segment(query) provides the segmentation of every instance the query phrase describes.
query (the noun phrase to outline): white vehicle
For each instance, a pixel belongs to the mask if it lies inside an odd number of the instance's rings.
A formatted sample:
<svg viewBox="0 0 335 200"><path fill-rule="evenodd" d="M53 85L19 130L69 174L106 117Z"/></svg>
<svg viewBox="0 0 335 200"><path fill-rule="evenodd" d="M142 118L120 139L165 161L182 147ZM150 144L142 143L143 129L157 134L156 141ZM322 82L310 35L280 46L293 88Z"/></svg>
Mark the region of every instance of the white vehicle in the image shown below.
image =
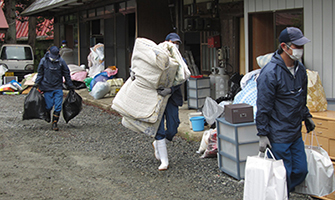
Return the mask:
<svg viewBox="0 0 335 200"><path fill-rule="evenodd" d="M34 72L34 56L32 48L30 45L22 44L5 44L1 46L0 57L0 65L2 65L9 70L6 72L13 72L14 76L18 76L19 80L22 80L25 74L32 73Z"/></svg>

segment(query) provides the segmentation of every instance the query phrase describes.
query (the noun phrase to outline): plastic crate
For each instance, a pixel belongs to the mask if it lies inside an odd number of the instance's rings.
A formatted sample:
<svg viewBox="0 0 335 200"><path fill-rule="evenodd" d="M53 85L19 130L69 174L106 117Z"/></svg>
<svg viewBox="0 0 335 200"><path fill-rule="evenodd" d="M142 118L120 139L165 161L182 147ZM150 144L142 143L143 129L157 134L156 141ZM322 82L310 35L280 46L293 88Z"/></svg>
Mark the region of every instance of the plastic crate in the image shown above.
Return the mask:
<svg viewBox="0 0 335 200"><path fill-rule="evenodd" d="M208 77L203 77L201 78L190 78L187 82L188 105L189 108L199 109L200 108L204 105L205 99L208 96L210 96L210 78Z"/></svg>
<svg viewBox="0 0 335 200"><path fill-rule="evenodd" d="M201 108L203 106L205 102L205 98L188 98L188 108L192 108L197 109Z"/></svg>
<svg viewBox="0 0 335 200"><path fill-rule="evenodd" d="M210 88L210 78L208 77L205 77L201 78L189 78L188 83L188 87L191 88L197 89L204 88Z"/></svg>
<svg viewBox="0 0 335 200"><path fill-rule="evenodd" d="M247 156L251 156L258 155L259 147L259 138L257 135L257 131L256 127L255 122L232 124L228 122L223 118L217 118L217 122L218 156L218 165L221 170L226 173L239 180L244 178L245 167Z"/></svg>
<svg viewBox="0 0 335 200"><path fill-rule="evenodd" d="M12 81L13 80L18 81L18 77L16 76L4 76L3 81L4 79L3 83L4 81L4 84L6 84Z"/></svg>
<svg viewBox="0 0 335 200"><path fill-rule="evenodd" d="M210 96L210 88L197 89L193 89L189 88L188 91L188 96L191 98L202 98Z"/></svg>

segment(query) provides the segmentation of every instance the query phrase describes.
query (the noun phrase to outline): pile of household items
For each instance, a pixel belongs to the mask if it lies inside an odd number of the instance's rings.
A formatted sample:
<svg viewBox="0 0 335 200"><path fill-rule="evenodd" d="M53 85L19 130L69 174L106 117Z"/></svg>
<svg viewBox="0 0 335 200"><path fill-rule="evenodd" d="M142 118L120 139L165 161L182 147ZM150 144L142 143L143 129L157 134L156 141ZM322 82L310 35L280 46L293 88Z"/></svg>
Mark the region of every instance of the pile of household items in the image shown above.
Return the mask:
<svg viewBox="0 0 335 200"><path fill-rule="evenodd" d="M87 58L88 60L88 68L84 65L79 66L74 64L68 64L72 81L76 88L77 89L87 88L90 93L89 94L95 99L100 99L106 96L115 96L123 84L123 78L115 78L118 71L117 66L109 66L105 69L104 60L104 45L100 43L90 48L90 53ZM0 66L0 77L3 77L4 80L1 79L0 84L0 90L1 94L28 94L37 76L37 73L34 73L25 75L23 80L19 83L16 76L4 76L7 70L5 67ZM64 83L63 89L68 89Z"/></svg>
<svg viewBox="0 0 335 200"><path fill-rule="evenodd" d="M271 59L273 53L270 53L263 55L256 58L258 64L260 68L252 71L244 75L234 74L231 76L229 81L230 89L227 94L214 100L210 97L206 97L205 102L199 113L193 113L199 116L203 116L205 118L205 122L209 125L210 129L204 131L201 143L197 153L201 154L201 158L217 157L217 138L216 119L225 116L225 106L231 104L240 104L244 103L252 106L254 119L256 118L257 106L257 78L261 70ZM318 72L309 70L307 68L308 84L307 106L311 112L326 111L327 109L327 102L324 90Z"/></svg>

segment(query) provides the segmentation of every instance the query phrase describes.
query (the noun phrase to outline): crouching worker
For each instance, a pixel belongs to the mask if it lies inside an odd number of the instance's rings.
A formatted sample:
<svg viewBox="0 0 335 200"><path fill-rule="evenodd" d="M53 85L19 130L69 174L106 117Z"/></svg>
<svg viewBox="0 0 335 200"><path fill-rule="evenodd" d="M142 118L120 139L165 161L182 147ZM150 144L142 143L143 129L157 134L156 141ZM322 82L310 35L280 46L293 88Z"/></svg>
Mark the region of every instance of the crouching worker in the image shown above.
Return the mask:
<svg viewBox="0 0 335 200"><path fill-rule="evenodd" d="M156 159L160 160L161 164L158 169L160 171L167 170L169 166L167 150L166 146L166 142L170 142L176 134L178 132L178 128L180 123L179 116L179 106L183 106L183 99L181 89L179 85L168 88L161 88L157 90L159 95L164 96L171 94L168 100L162 119L155 137L155 141L152 144L155 151L155 155ZM179 35L175 33L169 33L164 41L168 41L172 43L179 49L181 42ZM165 123L167 128L165 130Z"/></svg>
<svg viewBox="0 0 335 200"><path fill-rule="evenodd" d="M45 101L46 105L46 116L45 120L49 123L51 120L51 111L54 106L52 122L52 130L59 131L57 124L62 109L63 95L63 77L65 77L66 85L71 89L75 89L75 88L71 80L69 68L65 62L60 56L58 47L52 46L45 55L40 61L38 68L38 72L34 87L38 87L44 94Z"/></svg>

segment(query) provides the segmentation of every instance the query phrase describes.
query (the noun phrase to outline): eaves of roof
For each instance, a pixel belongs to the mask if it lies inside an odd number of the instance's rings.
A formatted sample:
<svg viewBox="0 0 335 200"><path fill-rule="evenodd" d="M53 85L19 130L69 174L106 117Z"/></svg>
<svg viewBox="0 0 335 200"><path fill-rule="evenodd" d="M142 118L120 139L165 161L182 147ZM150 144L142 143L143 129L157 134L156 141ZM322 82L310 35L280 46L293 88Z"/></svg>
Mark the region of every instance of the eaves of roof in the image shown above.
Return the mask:
<svg viewBox="0 0 335 200"><path fill-rule="evenodd" d="M52 27L53 21L53 19L49 20L46 20L41 24L40 29L36 29L36 35L37 39L41 38L39 39L51 40L54 38L53 31L52 32L53 26ZM28 25L29 25L28 21L20 22L22 21L16 20L16 36L17 40L24 40L29 37L28 36L29 29ZM5 33L0 33L0 41L4 39L5 37Z"/></svg>
<svg viewBox="0 0 335 200"><path fill-rule="evenodd" d="M29 16L48 15L46 14L52 15L52 13L59 12L65 10L70 10L76 7L83 5L92 1L94 0L37 0L33 3L20 14L24 16Z"/></svg>
<svg viewBox="0 0 335 200"><path fill-rule="evenodd" d="M9 27L5 16L2 9L0 7L0 30L4 31L8 29Z"/></svg>

